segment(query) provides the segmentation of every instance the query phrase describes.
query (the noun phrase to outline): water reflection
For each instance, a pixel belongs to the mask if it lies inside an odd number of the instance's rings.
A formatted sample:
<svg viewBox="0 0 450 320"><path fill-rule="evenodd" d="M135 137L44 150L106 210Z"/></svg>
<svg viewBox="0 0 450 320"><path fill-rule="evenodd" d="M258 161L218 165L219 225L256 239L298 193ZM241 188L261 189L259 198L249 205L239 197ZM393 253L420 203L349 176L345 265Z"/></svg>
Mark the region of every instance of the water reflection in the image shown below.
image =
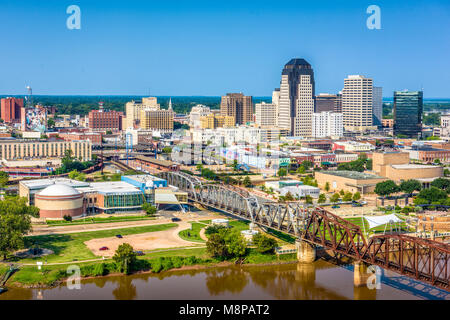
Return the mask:
<svg viewBox="0 0 450 320"><path fill-rule="evenodd" d="M130 276L116 276L82 280L82 290L70 290L65 286L48 289L11 289L0 296L0 300L5 299L38 299L39 295L47 299L115 299L119 300L140 299L250 299L258 300L273 299L317 300L368 299L406 299L415 298L412 294L387 286L383 286L382 290L371 290L366 287L353 287L353 271L342 268L322 260L310 264L290 264L266 266L236 266L163 272L159 274L137 274Z"/></svg>

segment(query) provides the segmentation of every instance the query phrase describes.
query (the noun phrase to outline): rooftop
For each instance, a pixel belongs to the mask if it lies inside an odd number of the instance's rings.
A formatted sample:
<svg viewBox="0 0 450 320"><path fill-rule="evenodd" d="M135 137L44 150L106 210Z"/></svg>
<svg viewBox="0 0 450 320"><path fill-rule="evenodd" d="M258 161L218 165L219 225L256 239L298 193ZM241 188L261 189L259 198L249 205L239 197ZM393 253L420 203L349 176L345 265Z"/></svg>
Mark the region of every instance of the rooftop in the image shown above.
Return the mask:
<svg viewBox="0 0 450 320"><path fill-rule="evenodd" d="M25 186L32 190L38 189L42 189L48 186L58 184L62 184L74 187L74 188L83 187L89 186L89 183L70 179L66 178L50 178L46 179L41 179L22 181L20 183Z"/></svg>
<svg viewBox="0 0 450 320"><path fill-rule="evenodd" d="M398 169L411 169L409 170L425 169L436 168L436 166L427 165L409 164L398 164L396 165L391 165L393 168Z"/></svg>
<svg viewBox="0 0 450 320"><path fill-rule="evenodd" d="M326 174L343 177L345 178L361 180L378 179L385 179L382 177L377 175L365 173L364 172L352 171L329 171L323 172L323 171L320 173Z"/></svg>
<svg viewBox="0 0 450 320"><path fill-rule="evenodd" d="M78 195L81 193L80 192L72 187L72 186L64 184L55 184L53 185L47 186L46 188L39 192L39 195L44 196L67 196Z"/></svg>
<svg viewBox="0 0 450 320"><path fill-rule="evenodd" d="M143 194L140 190L132 185L126 182L120 181L116 181L112 182L110 181L108 182L95 182L91 183L87 186L78 188L79 191L86 193L93 192L97 192L105 195L121 193L130 193Z"/></svg>

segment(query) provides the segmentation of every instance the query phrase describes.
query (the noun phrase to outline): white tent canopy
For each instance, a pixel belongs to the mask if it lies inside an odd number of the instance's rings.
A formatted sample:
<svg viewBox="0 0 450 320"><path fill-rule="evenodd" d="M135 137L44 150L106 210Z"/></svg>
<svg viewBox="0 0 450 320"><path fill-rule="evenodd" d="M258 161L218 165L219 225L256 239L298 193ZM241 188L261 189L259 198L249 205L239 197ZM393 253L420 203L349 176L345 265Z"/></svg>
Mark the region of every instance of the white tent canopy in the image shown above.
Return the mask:
<svg viewBox="0 0 450 320"><path fill-rule="evenodd" d="M364 216L364 217L367 221L369 224L369 229L371 229L377 227L381 225L389 224L393 224L398 222L402 222L404 221L400 219L394 214L388 214L390 215L376 216Z"/></svg>

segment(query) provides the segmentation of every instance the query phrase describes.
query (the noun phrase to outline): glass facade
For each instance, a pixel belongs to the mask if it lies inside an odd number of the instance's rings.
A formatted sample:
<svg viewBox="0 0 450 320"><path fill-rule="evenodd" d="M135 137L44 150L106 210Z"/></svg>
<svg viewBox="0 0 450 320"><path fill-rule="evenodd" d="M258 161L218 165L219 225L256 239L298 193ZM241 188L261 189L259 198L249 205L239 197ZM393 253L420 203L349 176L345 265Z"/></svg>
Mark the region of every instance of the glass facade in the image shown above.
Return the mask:
<svg viewBox="0 0 450 320"><path fill-rule="evenodd" d="M422 127L423 99L423 91L417 91L413 92L405 91L396 91L394 94L394 135L405 135L409 137L417 138L421 131Z"/></svg>
<svg viewBox="0 0 450 320"><path fill-rule="evenodd" d="M120 208L137 207L142 206L144 199L143 195L140 193L127 193L125 194L115 194L105 195L104 198L104 206L106 209L110 209L114 208L115 209Z"/></svg>

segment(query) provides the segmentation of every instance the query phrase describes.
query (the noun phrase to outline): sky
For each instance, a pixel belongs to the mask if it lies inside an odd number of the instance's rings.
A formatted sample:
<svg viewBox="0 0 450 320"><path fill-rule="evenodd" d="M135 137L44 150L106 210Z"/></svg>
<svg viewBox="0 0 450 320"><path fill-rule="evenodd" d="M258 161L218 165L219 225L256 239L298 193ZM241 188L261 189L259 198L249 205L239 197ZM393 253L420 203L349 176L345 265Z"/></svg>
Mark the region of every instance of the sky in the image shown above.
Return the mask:
<svg viewBox="0 0 450 320"><path fill-rule="evenodd" d="M352 74L361 74L374 79L374 85L383 87L383 97L392 97L394 90L424 90L424 98L450 98L450 0L368 1L336 0L257 1L233 0L185 1L41 0L0 0L0 94L26 94L26 86L31 85L34 94L63 95L100 95L217 96L232 92L242 92L247 95L260 96L271 96L273 88L279 87L282 68L291 58L305 58L315 71L316 93L328 92L335 93L342 89L345 77ZM69 5L78 5L81 11L81 29L68 30L66 22L70 15L66 11ZM370 5L378 5L381 11L381 29L368 30L366 22L371 15L365 12Z"/></svg>

